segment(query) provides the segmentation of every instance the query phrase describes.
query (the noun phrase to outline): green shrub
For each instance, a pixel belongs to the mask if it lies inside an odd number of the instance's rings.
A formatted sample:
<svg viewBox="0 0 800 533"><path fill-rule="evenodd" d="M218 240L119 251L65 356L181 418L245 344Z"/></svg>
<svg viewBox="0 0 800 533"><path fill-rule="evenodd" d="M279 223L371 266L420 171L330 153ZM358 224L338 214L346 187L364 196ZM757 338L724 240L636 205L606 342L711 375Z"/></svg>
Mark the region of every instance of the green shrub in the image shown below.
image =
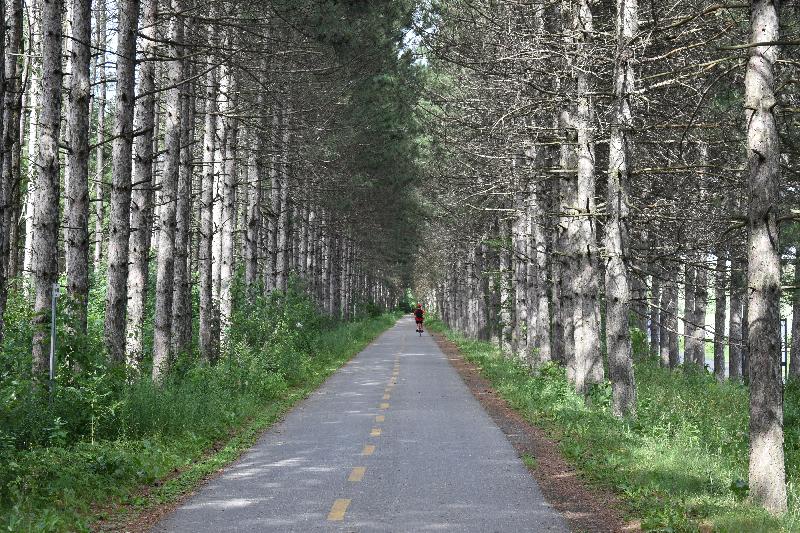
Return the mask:
<svg viewBox="0 0 800 533"><path fill-rule="evenodd" d="M667 531L697 531L703 523L712 524L715 531L747 532L800 531L800 513L797 487L800 480L800 383L790 381L785 390L784 418L786 462L790 512L782 518L773 518L761 509L749 505L745 497L748 468L748 390L744 385L729 382L719 383L708 371L691 366L674 371L661 369L657 361L643 357L646 352L640 345L635 371L637 386L637 417L632 420L618 420L611 415L610 385L606 383L593 388L588 403L576 394L567 379L564 369L554 364L544 365L535 376L516 361L502 356L496 346L464 338L444 329L440 322L432 321L431 327L444 331L459 347L466 358L476 363L506 400L532 423L545 429L559 441L563 454L593 481L611 488L625 500L631 518L640 518L644 530Z"/></svg>
<svg viewBox="0 0 800 533"><path fill-rule="evenodd" d="M234 431L261 415L269 406L300 397L290 391L310 390L370 340L393 323L397 315L384 315L350 323L336 323L322 316L295 279L286 292L248 299L239 283L235 289L235 310L219 361L212 365L200 360L195 348L176 356L161 385L154 385L148 377L149 359L143 362L141 376L126 375L125 368L107 365L102 342L102 293L96 288L90 304L88 334L80 336L70 331L63 300L59 309L59 366L52 400L46 387L31 381L29 306L20 292L11 292L7 316L7 333L0 359L0 529L49 531L83 530L88 527L93 503L128 498L138 486L152 482L195 462L214 442L229 440ZM146 331L152 331L152 305L147 315Z"/></svg>

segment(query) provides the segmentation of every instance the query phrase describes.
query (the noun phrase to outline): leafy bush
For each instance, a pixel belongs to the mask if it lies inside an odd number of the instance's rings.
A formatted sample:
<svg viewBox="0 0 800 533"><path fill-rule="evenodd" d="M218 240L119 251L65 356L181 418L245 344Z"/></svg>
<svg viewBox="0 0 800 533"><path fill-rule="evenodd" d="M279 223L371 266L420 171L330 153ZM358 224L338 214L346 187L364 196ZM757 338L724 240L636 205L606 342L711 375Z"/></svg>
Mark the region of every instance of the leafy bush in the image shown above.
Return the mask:
<svg viewBox="0 0 800 533"><path fill-rule="evenodd" d="M567 379L564 369L554 364L544 365L535 376L515 360L503 356L495 345L463 338L431 320L431 327L445 332L458 346L466 358L476 363L505 399L532 423L545 429L559 441L563 454L594 481L611 488L623 497L633 518L641 519L644 530L667 531L697 531L703 524L712 526L714 531L748 532L800 531L800 510L797 488L800 477L800 383L790 381L785 390L785 443L790 512L784 518L773 518L761 509L749 505L745 497L748 467L748 390L744 385L729 382L720 383L708 372L691 365L678 371L662 370L657 361L645 358L646 351L640 345L635 371L637 386L637 417L632 420L618 420L611 415L610 383L602 384L592 389L588 403L576 394ZM635 344L640 344L634 331Z"/></svg>
<svg viewBox="0 0 800 533"><path fill-rule="evenodd" d="M150 483L194 461L215 442L229 439L233 431L258 416L269 405L290 397L290 388L304 390L315 385L395 320L393 314L339 325L322 316L297 282L293 282L287 292L247 299L240 285L236 289L236 308L220 359L212 366L200 360L195 350L177 356L161 385L154 385L146 375L147 361L143 363L143 376L128 376L124 368L107 365L102 345L102 311L95 301L90 305L88 335L76 336L66 323L67 309L59 307L59 365L52 399L46 386L31 381L29 307L21 292L12 293L7 316L7 332L0 360L0 529L53 531L86 529L92 503L127 497L138 485ZM153 327L151 307L146 328Z"/></svg>

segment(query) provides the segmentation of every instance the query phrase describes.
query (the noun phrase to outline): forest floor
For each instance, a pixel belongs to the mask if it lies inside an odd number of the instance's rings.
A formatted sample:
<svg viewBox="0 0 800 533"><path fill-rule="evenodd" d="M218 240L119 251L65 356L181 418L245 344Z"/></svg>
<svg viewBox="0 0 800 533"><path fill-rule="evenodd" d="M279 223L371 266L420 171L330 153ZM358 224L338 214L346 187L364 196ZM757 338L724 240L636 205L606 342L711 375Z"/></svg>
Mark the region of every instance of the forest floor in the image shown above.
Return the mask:
<svg viewBox="0 0 800 533"><path fill-rule="evenodd" d="M529 423L516 411L512 409L486 378L481 375L480 368L465 359L455 344L440 333L434 333L435 340L472 393L503 432L531 472L549 503L563 515L572 530L586 532L632 532L641 530L640 523L636 521L624 521L622 509L624 505L619 498L610 491L590 484L567 462L558 449L558 442L551 438L541 429Z"/></svg>

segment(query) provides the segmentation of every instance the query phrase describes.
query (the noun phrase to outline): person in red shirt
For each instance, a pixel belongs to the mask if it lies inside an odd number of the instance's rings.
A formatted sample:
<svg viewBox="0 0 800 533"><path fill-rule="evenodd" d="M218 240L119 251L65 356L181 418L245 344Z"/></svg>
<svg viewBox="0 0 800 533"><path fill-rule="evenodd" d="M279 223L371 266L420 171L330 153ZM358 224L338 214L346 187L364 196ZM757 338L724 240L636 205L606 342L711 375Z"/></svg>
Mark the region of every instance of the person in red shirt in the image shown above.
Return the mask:
<svg viewBox="0 0 800 533"><path fill-rule="evenodd" d="M418 303L413 313L414 313L417 330L416 331L421 334L423 331L424 313L425 313L420 304Z"/></svg>

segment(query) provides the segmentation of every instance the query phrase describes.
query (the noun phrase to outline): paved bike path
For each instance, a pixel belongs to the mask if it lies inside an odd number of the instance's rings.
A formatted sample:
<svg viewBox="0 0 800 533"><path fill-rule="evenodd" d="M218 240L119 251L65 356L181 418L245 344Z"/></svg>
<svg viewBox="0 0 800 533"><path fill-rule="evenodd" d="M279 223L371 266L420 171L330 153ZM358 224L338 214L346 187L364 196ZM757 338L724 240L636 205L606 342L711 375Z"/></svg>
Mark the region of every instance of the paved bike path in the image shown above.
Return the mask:
<svg viewBox="0 0 800 533"><path fill-rule="evenodd" d="M508 440L471 394L430 335L416 336L411 318L406 316L358 355L264 435L255 446L153 529L158 532L274 531L278 532L349 531L389 531L394 532L443 531L510 532L569 531L563 518L549 506Z"/></svg>

